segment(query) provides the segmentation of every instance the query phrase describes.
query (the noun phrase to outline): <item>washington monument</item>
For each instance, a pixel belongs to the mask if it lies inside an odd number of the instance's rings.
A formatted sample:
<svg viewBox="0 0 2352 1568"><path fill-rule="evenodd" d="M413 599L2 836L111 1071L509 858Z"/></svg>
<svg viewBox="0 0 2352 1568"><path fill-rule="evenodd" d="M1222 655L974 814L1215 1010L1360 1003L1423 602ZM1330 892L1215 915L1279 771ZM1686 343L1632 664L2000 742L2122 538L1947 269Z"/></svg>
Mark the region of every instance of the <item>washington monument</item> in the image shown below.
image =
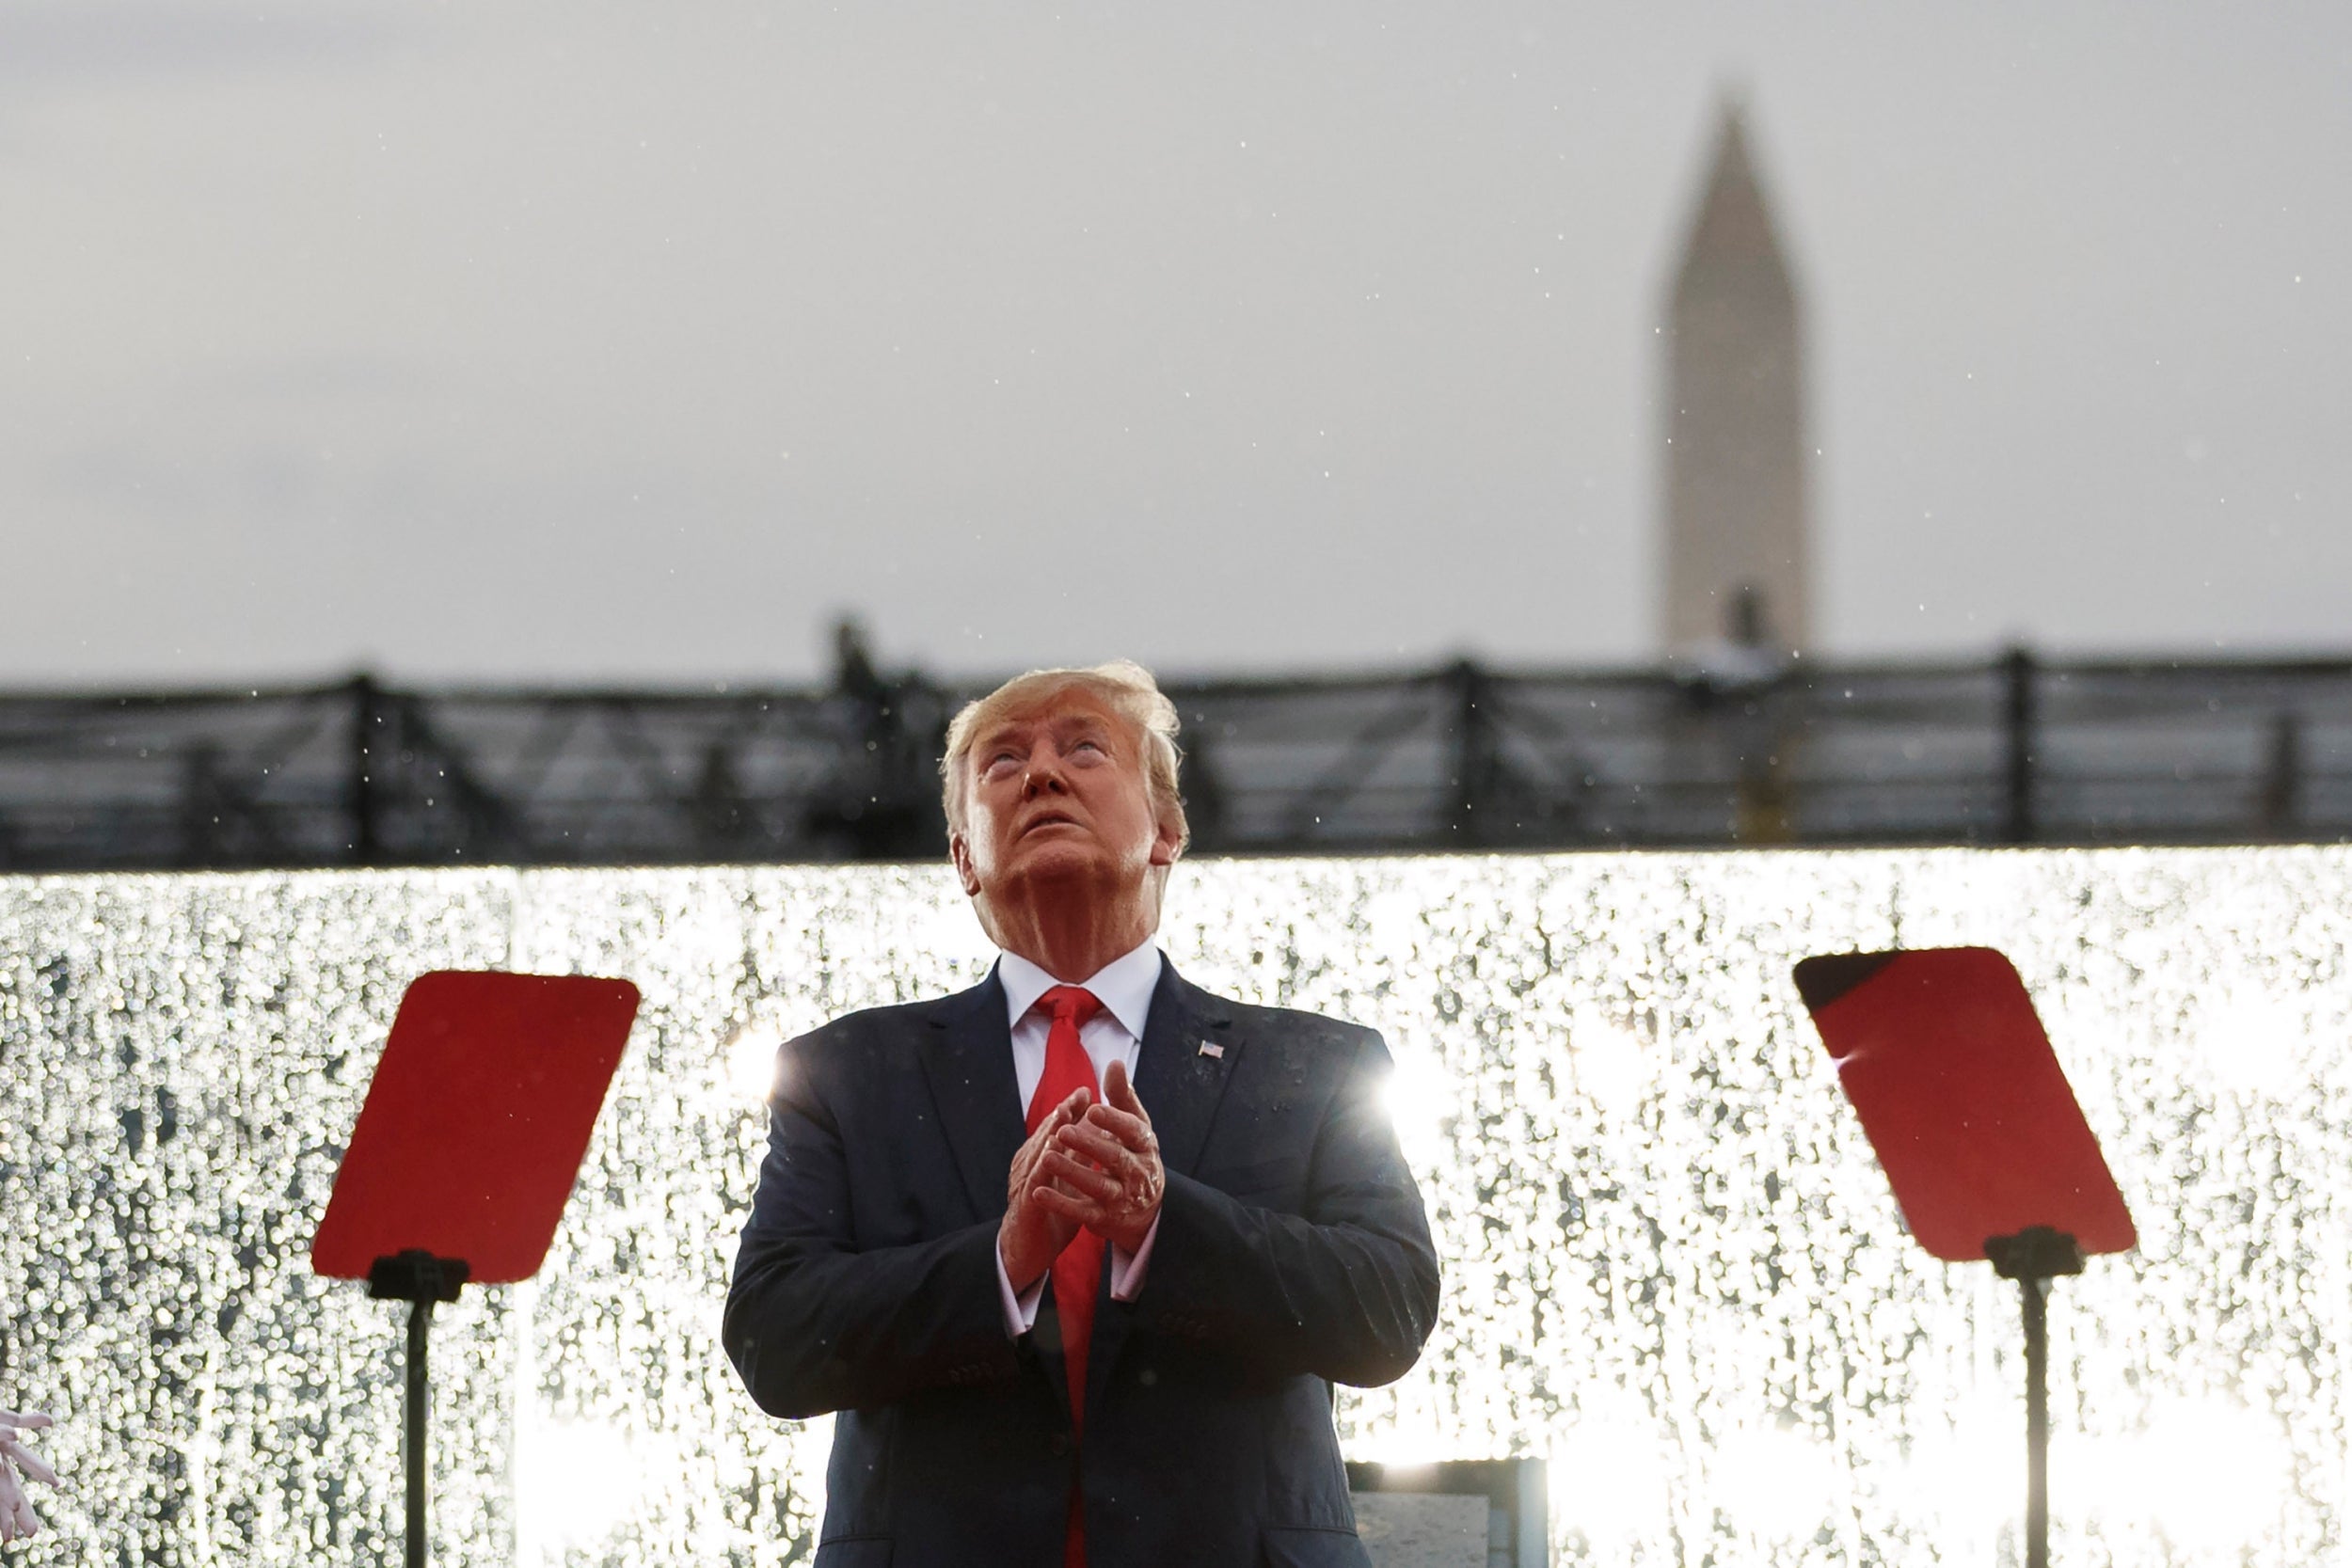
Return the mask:
<svg viewBox="0 0 2352 1568"><path fill-rule="evenodd" d="M1727 103L1723 113L1711 170L1674 279L1666 326L1663 632L1669 653L1728 642L1776 655L1803 649L1810 633L1800 309L1791 275L1756 177L1738 106Z"/></svg>

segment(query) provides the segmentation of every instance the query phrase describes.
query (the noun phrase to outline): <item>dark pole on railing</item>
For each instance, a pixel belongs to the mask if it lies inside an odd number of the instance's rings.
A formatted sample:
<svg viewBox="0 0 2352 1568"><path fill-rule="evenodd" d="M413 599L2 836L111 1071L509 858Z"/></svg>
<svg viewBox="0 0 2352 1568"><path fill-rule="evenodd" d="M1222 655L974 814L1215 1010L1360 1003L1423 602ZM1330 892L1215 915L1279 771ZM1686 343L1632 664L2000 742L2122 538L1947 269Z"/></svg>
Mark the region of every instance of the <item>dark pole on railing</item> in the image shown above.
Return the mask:
<svg viewBox="0 0 2352 1568"><path fill-rule="evenodd" d="M2290 839L2297 835L2300 822L2302 776L2304 771L2301 725L2298 715L2291 710L2281 712L2275 718L2258 806L2261 835L2272 839Z"/></svg>
<svg viewBox="0 0 2352 1568"><path fill-rule="evenodd" d="M371 675L363 673L354 677L349 689L352 712L352 743L347 795L350 816L349 847L353 863L363 866L376 864L382 857L377 817L380 784L377 773L378 761L385 753L381 730L384 709L380 690Z"/></svg>
<svg viewBox="0 0 2352 1568"><path fill-rule="evenodd" d="M1454 696L1451 815L1456 844L1478 845L1492 841L1502 825L1496 820L1500 808L1500 751L1492 703L1490 676L1475 663L1465 658L1448 671Z"/></svg>
<svg viewBox="0 0 2352 1568"><path fill-rule="evenodd" d="M180 828L179 864L187 869L220 864L225 836L220 819L223 806L219 785L219 748L207 740L192 746L183 759L180 780Z"/></svg>
<svg viewBox="0 0 2352 1568"><path fill-rule="evenodd" d="M2028 649L2018 645L2003 660L2006 682L2006 756L2004 841L2012 844L2029 844L2037 837L2034 807L2034 744L2036 721L2035 660Z"/></svg>

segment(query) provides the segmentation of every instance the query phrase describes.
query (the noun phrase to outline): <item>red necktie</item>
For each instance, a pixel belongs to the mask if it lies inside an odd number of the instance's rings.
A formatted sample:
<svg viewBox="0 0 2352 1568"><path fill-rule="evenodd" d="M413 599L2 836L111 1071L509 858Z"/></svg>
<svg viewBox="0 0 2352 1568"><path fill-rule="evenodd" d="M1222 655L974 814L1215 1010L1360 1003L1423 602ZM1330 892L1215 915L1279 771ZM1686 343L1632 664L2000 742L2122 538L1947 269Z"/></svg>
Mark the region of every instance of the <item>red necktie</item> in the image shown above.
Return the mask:
<svg viewBox="0 0 2352 1568"><path fill-rule="evenodd" d="M1074 1431L1082 1432L1089 1346L1096 1295L1100 1283L1104 1244L1101 1236L1082 1227L1051 1264L1049 1275L1058 1318ZM1051 1111L1079 1086L1087 1087L1099 1101L1101 1092L1092 1065L1080 1040L1080 1028L1102 1008L1098 999L1083 988L1060 985L1048 990L1035 1006L1051 1016L1043 1069L1026 1111L1026 1130L1033 1134ZM1066 1537L1065 1568L1085 1568L1081 1500L1073 1485Z"/></svg>

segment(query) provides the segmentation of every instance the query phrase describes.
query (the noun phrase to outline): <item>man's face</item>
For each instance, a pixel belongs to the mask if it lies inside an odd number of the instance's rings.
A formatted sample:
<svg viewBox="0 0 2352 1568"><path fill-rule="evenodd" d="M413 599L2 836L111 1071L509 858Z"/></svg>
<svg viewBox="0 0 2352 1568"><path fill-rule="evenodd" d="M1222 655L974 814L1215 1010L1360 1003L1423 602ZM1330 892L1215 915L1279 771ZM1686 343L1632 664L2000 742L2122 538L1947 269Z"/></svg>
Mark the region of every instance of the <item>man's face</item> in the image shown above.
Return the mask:
<svg viewBox="0 0 2352 1568"><path fill-rule="evenodd" d="M1178 841L1174 823L1155 820L1139 737L1133 726L1083 687L1073 686L1006 714L977 735L960 766L966 769L965 831L951 841L951 853L966 892L995 903L1050 889L1108 896L1145 886L1152 868L1173 863Z"/></svg>

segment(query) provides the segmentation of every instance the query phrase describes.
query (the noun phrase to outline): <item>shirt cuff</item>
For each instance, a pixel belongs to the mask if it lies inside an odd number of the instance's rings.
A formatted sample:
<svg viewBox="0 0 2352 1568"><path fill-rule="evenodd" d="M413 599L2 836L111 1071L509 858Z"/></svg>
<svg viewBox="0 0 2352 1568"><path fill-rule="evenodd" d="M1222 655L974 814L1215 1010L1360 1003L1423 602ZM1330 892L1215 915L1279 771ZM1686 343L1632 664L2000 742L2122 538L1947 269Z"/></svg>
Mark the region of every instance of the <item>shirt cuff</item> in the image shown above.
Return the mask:
<svg viewBox="0 0 2352 1568"><path fill-rule="evenodd" d="M1112 1246L1111 1299L1121 1302L1133 1302L1141 1291L1161 1217L1155 1213L1152 1223L1136 1250L1131 1254L1116 1245ZM1033 1320L1035 1305L1033 1300L1030 1312Z"/></svg>
<svg viewBox="0 0 2352 1568"><path fill-rule="evenodd" d="M1014 1291L999 1246L994 1250L995 1269L1005 1323L1009 1338L1018 1339L1033 1329L1041 1300L1046 1276L1042 1275L1025 1291Z"/></svg>

